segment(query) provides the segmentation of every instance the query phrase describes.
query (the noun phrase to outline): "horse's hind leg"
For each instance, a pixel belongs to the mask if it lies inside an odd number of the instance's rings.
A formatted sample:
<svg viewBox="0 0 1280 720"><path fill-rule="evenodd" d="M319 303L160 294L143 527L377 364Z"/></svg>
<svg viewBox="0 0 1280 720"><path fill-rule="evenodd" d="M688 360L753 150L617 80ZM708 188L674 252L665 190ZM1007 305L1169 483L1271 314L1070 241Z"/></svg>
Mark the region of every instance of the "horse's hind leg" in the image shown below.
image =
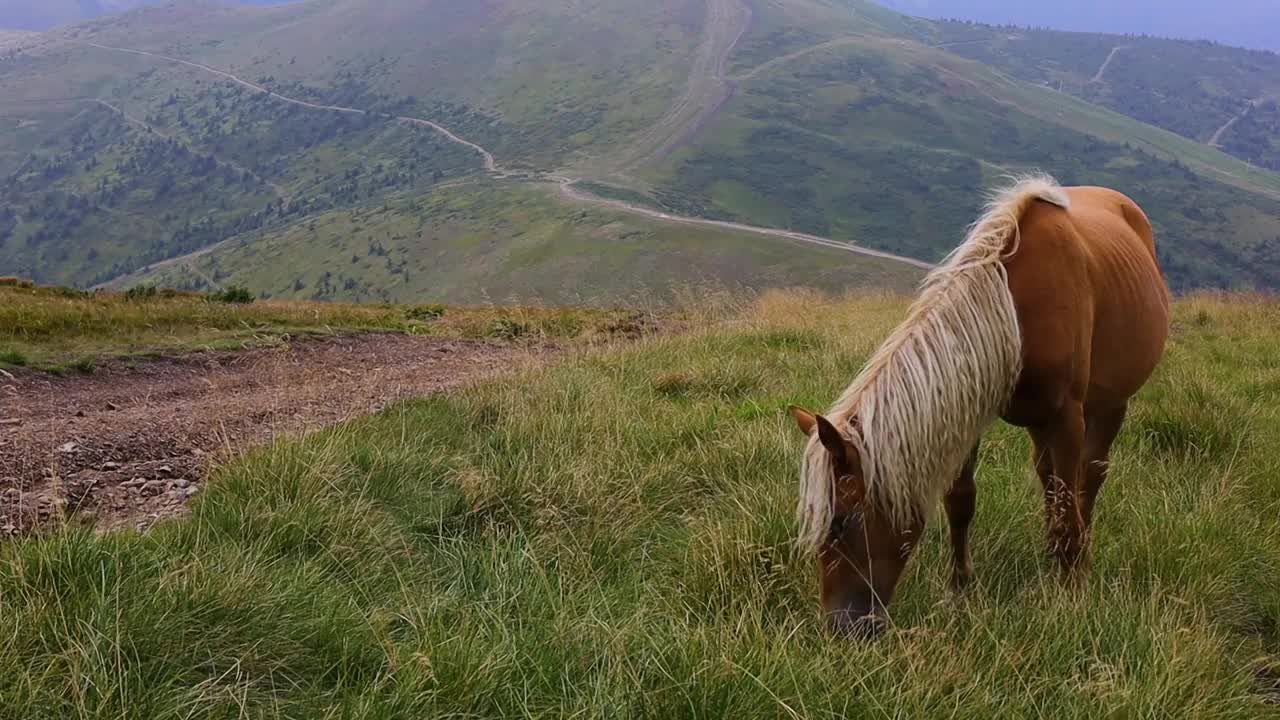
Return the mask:
<svg viewBox="0 0 1280 720"><path fill-rule="evenodd" d="M1053 469L1052 459L1046 438L1039 433L1032 431L1031 436L1033 443L1033 462L1037 475L1041 482L1044 493L1046 524L1052 520L1052 512L1053 508L1051 503L1052 495L1050 491L1052 481Z"/></svg>
<svg viewBox="0 0 1280 720"><path fill-rule="evenodd" d="M1087 420L1085 458L1086 462L1085 477L1081 506L1081 513L1086 532L1090 528L1095 505L1099 493L1109 474L1110 449L1124 422L1127 410L1127 404L1123 404L1106 412L1091 413Z"/></svg>
<svg viewBox="0 0 1280 720"><path fill-rule="evenodd" d="M1087 540L1080 505L1082 485L1082 463L1085 441L1085 424L1082 406L1077 402L1068 402L1053 424L1033 430L1036 448L1046 450L1053 470L1047 477L1042 475L1045 490L1048 519L1050 552L1057 558L1064 573L1070 577L1075 575L1084 552Z"/></svg>
<svg viewBox="0 0 1280 720"><path fill-rule="evenodd" d="M976 489L975 478L978 449L975 445L958 477L944 498L944 503L950 527L950 535L953 551L953 571L951 581L952 590L959 593L973 580L974 571L969 544L969 528L975 512L976 500Z"/></svg>

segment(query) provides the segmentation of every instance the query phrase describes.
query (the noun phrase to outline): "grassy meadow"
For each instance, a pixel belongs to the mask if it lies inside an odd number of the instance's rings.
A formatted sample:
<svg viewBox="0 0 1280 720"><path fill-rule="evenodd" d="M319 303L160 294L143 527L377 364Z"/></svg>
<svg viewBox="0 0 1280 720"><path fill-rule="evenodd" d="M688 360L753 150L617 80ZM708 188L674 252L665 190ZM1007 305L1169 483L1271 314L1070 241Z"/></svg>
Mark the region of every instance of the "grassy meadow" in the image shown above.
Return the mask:
<svg viewBox="0 0 1280 720"><path fill-rule="evenodd" d="M140 287L128 292L101 290L91 292L56 286L37 285L13 278L0 278L0 368L28 366L57 371L75 368L91 372L97 360L109 357L132 357L197 350L230 349L276 344L299 336L383 332L511 340L519 338L588 340L608 335L637 320L634 312L591 308L544 306L469 306L324 303L296 300L254 300L250 294L240 302L224 302L225 289L211 294Z"/></svg>
<svg viewBox="0 0 1280 720"><path fill-rule="evenodd" d="M802 439L784 409L789 402L825 407L905 311L906 299L887 295L833 299L801 292L769 292L747 302L703 298L693 329L607 350L584 351L563 364L413 402L306 438L262 447L220 469L188 518L144 533L100 534L76 528L0 547L0 709L21 718L456 718L497 717L810 718L859 717L1252 718L1274 713L1280 693L1280 484L1276 480L1280 423L1279 304L1259 297L1198 296L1180 300L1167 360L1138 400L1119 440L1096 522L1092 574L1077 593L1060 587L1041 543L1041 501L1022 433L994 426L983 445L973 543L979 581L962 603L948 602L945 529L935 521L908 570L885 638L867 645L827 637L817 620L815 563L792 546L796 471Z"/></svg>

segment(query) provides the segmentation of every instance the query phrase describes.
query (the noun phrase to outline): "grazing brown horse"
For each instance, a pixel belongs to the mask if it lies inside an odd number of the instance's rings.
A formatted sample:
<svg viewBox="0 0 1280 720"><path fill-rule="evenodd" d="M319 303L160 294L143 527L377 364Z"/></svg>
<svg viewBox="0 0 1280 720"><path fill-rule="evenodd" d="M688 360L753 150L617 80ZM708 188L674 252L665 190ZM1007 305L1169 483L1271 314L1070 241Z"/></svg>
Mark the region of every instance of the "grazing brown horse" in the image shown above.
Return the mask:
<svg viewBox="0 0 1280 720"><path fill-rule="evenodd" d="M1168 329L1169 293L1156 259L1151 226L1143 211L1128 197L1104 187L1061 187L1048 177L1022 178L995 196L964 242L927 277L908 314L824 418L794 406L790 411L809 440L803 459L799 508L800 540L818 555L822 606L835 628L860 636L878 633L900 576L939 497L947 513L954 556L952 588L961 590L974 576L967 532L975 510L975 473L979 436L997 417L1028 430L1034 444L1034 464L1044 488L1049 545L1068 578L1082 570L1095 501L1107 476L1110 448L1124 420L1129 399L1145 384L1163 355Z"/></svg>

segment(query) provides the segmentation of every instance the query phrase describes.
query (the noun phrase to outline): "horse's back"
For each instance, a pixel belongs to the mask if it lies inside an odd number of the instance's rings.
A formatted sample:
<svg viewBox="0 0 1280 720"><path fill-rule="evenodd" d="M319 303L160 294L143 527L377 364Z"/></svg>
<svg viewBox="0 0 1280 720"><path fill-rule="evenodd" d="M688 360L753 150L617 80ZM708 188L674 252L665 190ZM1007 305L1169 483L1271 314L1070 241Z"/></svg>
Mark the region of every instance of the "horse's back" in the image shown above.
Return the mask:
<svg viewBox="0 0 1280 720"><path fill-rule="evenodd" d="M1121 192L1099 187L1066 187L1071 206L1062 208L1043 202L1034 204L1020 221L1021 240L1017 253L1008 261L1009 281L1024 334L1024 371L1038 387L1058 384L1057 395L1072 396L1088 405L1107 406L1124 402L1145 383L1162 356L1168 332L1168 291L1157 260L1151 224L1139 206Z"/></svg>

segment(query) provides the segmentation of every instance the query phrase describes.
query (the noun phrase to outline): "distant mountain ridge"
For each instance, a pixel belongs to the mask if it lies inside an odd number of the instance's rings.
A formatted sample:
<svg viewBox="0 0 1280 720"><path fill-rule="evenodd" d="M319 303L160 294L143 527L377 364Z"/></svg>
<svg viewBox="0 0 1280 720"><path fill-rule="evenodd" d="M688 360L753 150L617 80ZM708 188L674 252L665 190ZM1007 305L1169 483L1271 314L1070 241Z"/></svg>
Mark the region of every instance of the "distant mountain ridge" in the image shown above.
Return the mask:
<svg viewBox="0 0 1280 720"><path fill-rule="evenodd" d="M1144 34L1178 39L1207 40L1244 47L1280 51L1280 3L1275 0L1224 0L1214 3L1173 3L1166 0L1074 0L1070 2L1028 2L1024 0L877 0L884 5L903 13L932 18L948 18L1081 32L1100 32L1122 34Z"/></svg>

